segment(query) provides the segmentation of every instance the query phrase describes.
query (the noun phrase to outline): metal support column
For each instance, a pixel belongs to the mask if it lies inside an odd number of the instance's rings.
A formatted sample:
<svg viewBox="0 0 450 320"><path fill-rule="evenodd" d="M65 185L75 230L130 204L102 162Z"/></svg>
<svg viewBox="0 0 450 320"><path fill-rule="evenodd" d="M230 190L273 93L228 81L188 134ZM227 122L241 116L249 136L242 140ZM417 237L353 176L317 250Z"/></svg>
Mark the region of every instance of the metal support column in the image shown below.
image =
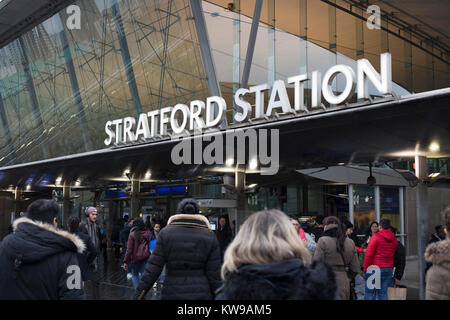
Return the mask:
<svg viewBox="0 0 450 320"><path fill-rule="evenodd" d="M425 270L426 264L424 256L425 251L428 239L428 188L423 181L428 177L427 172L427 159L423 156L415 156L416 175L420 181L416 188L416 206L417 228L418 254L418 264L419 286L419 299L422 300L425 298Z"/></svg>
<svg viewBox="0 0 450 320"><path fill-rule="evenodd" d="M328 7L329 37L329 50L331 54L329 56L329 66L333 66L337 64L337 39L336 16L336 7L330 4ZM332 88L333 92L337 93L337 77L335 77L332 82ZM331 2L335 3L337 1L333 0ZM330 107L336 105L330 104Z"/></svg>
<svg viewBox="0 0 450 320"><path fill-rule="evenodd" d="M70 203L71 191L70 182L65 182L63 186L63 206L62 221L60 222L61 226L65 227L66 224L71 213L70 210Z"/></svg>
<svg viewBox="0 0 450 320"><path fill-rule="evenodd" d="M37 132L41 134L44 130L43 122L35 89L34 84L29 65L28 57L27 56L24 43L22 37L19 37L18 40L22 63L26 80L27 91L28 91L37 127ZM40 135L40 143L43 154L44 159L48 158L42 135Z"/></svg>
<svg viewBox="0 0 450 320"><path fill-rule="evenodd" d="M130 209L132 218L135 218L139 216L139 196L138 198L140 191L140 181L138 180L132 180L131 185L131 207Z"/></svg>
<svg viewBox="0 0 450 320"><path fill-rule="evenodd" d="M119 6L116 0L112 0L113 4L111 8L114 21L117 33L123 62L125 69L128 84L136 116L137 118L142 113L142 109L140 100L133 68L132 64L129 50L126 37Z"/></svg>
<svg viewBox="0 0 450 320"><path fill-rule="evenodd" d="M257 34L260 18L262 7L262 0L256 0L251 28L247 49L246 57L242 77L241 86L245 89L248 85L249 76L254 50Z"/></svg>
<svg viewBox="0 0 450 320"><path fill-rule="evenodd" d="M354 223L354 206L353 195L353 191L354 189L352 184L349 184L348 187L348 192L349 210L349 220L353 225Z"/></svg>
<svg viewBox="0 0 450 320"><path fill-rule="evenodd" d="M85 127L86 120L84 108L81 97L77 78L70 49L67 37L64 29L64 25L63 19L60 12L58 16L61 23L60 39L61 41L66 65L71 85L73 96L75 103L77 111L77 116L79 121L85 149L85 151L89 151L90 149L88 140L87 135L86 125Z"/></svg>
<svg viewBox="0 0 450 320"><path fill-rule="evenodd" d="M205 67L205 71L208 79L208 84L210 91L210 96L221 96L221 93L213 59L212 56L209 39L207 31L201 3L201 0L190 0L191 7L194 18L195 25L202 55L202 59Z"/></svg>
<svg viewBox="0 0 450 320"><path fill-rule="evenodd" d="M405 216L404 197L404 187L399 187L399 202L400 226L401 242L404 246L405 244L405 222L404 220Z"/></svg>
<svg viewBox="0 0 450 320"><path fill-rule="evenodd" d="M405 79L404 86L408 91L412 92L413 90L413 82L412 61L412 46L410 42L404 41L404 69ZM404 37L410 41L411 41L412 35L411 37L411 32L407 31L403 33Z"/></svg>
<svg viewBox="0 0 450 320"><path fill-rule="evenodd" d="M236 226L239 228L247 217L248 213L248 206L247 197L245 193L245 186L246 182L245 171L243 166L238 166L235 175L236 202L237 207L235 213Z"/></svg>
<svg viewBox="0 0 450 320"><path fill-rule="evenodd" d="M241 33L240 14L240 0L234 0L234 8L235 12L233 15L233 74L233 97L237 90L241 87L240 84L240 37ZM235 102L233 98L233 123L234 121L234 116L236 108Z"/></svg>
<svg viewBox="0 0 450 320"><path fill-rule="evenodd" d="M16 187L14 193L14 214L16 219L19 216L20 212L20 201L22 197L22 190L18 187Z"/></svg>
<svg viewBox="0 0 450 320"><path fill-rule="evenodd" d="M14 148L12 141L11 135L8 122L7 117L5 110L1 93L0 94L0 116L6 140L6 142L8 149L8 154L7 161L12 160L13 162L16 158Z"/></svg>
<svg viewBox="0 0 450 320"><path fill-rule="evenodd" d="M275 33L276 29L275 28L275 0L268 0L268 47L267 66L268 72L267 79L268 85L272 86L275 80L276 65L275 52Z"/></svg>
<svg viewBox="0 0 450 320"><path fill-rule="evenodd" d="M221 97L221 92L213 59L208 35L205 21L201 4L202 0L190 0L190 3L193 15L198 39L201 51L202 56L202 60L205 68L205 72L207 77L210 94L212 96L217 96ZM220 126L221 128L225 128L227 125L227 120L225 116ZM214 105L214 113L217 114L218 110L218 106Z"/></svg>
<svg viewBox="0 0 450 320"><path fill-rule="evenodd" d="M365 23L366 22L361 19L355 19L356 37L356 60L364 58L364 31ZM353 11L360 16L363 16L363 12L362 9L355 6L354 8L353 6Z"/></svg>
<svg viewBox="0 0 450 320"><path fill-rule="evenodd" d="M299 28L300 50L300 74L306 74L308 69L308 60L307 55L308 51L307 32L307 0L300 0L299 7Z"/></svg>
<svg viewBox="0 0 450 320"><path fill-rule="evenodd" d="M376 186L374 187L375 203L375 207L376 221L380 222L381 218L381 212L380 207L381 203L380 194L380 186Z"/></svg>

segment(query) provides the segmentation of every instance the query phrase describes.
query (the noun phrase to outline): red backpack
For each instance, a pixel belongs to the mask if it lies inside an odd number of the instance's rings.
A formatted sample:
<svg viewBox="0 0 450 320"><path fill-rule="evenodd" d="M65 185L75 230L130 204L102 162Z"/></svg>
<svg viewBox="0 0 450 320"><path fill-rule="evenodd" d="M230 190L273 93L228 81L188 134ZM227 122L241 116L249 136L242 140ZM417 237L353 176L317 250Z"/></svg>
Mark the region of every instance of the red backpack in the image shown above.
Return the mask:
<svg viewBox="0 0 450 320"><path fill-rule="evenodd" d="M141 238L141 240L139 244L135 253L134 260L138 262L148 259L148 258L150 255L149 244L146 238Z"/></svg>

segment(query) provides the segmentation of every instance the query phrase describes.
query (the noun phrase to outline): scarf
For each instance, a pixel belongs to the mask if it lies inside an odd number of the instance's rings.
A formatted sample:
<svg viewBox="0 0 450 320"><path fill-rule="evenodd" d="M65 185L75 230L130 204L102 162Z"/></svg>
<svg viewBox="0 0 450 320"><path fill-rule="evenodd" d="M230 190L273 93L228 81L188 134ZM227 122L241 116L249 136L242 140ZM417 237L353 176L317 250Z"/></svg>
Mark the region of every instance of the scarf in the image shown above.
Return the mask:
<svg viewBox="0 0 450 320"><path fill-rule="evenodd" d="M96 227L97 227L95 223L91 223L88 219L87 223L88 229L88 233L90 237L91 241L94 245L95 248L98 248L98 240Z"/></svg>

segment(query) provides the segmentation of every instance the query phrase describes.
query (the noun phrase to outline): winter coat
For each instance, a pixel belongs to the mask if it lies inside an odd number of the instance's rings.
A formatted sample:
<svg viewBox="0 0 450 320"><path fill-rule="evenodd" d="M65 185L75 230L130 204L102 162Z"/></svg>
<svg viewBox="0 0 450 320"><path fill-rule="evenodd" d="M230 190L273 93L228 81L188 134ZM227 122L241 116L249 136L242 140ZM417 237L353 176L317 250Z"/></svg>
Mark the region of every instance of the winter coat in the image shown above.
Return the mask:
<svg viewBox="0 0 450 320"><path fill-rule="evenodd" d="M81 253L86 249L83 242L78 236L56 228L52 225L23 217L15 220L13 225L14 233L6 236L0 247L0 299L21 300L47 300L70 299L82 299L84 294L81 281L81 273L76 252Z"/></svg>
<svg viewBox="0 0 450 320"><path fill-rule="evenodd" d="M344 262L341 255L337 250L337 245L336 238L328 235L331 233L325 232L317 244L315 252L313 256L313 261L321 261L330 265L336 276L338 291L339 296L341 300L350 300L350 280L354 278L360 271L360 265L354 243L350 238L346 238L344 244L344 250L343 255L345 260L345 264L349 266L351 275L350 279L345 270Z"/></svg>
<svg viewBox="0 0 450 320"><path fill-rule="evenodd" d="M77 253L79 264L81 271L83 281L92 280L92 274L91 265L94 261L98 253L88 234L84 232L80 231L75 233L83 242L85 246L86 250L82 253Z"/></svg>
<svg viewBox="0 0 450 320"><path fill-rule="evenodd" d="M391 231L387 229L383 229L378 232L371 237L370 241L365 253L363 268L364 272L366 272L368 267L373 266L371 265L377 266L380 268L392 268L394 265L394 255L398 246L398 242L395 236Z"/></svg>
<svg viewBox="0 0 450 320"><path fill-rule="evenodd" d="M426 249L425 254L425 259L432 263L432 267L428 270L426 277L426 287L425 300L450 300L450 240L444 240L430 244Z"/></svg>
<svg viewBox="0 0 450 320"><path fill-rule="evenodd" d="M402 243L398 241L398 244L397 249L394 255L394 265L395 269L394 278L398 280L402 279L406 263L406 255L405 248Z"/></svg>
<svg viewBox="0 0 450 320"><path fill-rule="evenodd" d="M131 229L133 228L127 224L120 232L120 243L126 245L127 245L127 243Z"/></svg>
<svg viewBox="0 0 450 320"><path fill-rule="evenodd" d="M96 250L99 250L101 245L100 236L100 231L98 226L96 222L95 224L95 240L93 237L89 236L91 241L94 245L96 248ZM89 230L88 232L89 224L89 223L87 219L81 222L80 221L79 230L83 232L84 232L89 235Z"/></svg>
<svg viewBox="0 0 450 320"><path fill-rule="evenodd" d="M140 229L142 230L134 230L130 233L129 238L127 243L127 247L126 254L124 259L124 263L129 264L129 263L133 264L141 262L147 259L149 255L144 259L138 257L138 249L140 245L145 245L147 249L149 244L150 240L149 232L144 229ZM138 242L136 238L136 232L140 232L140 241ZM149 250L148 253L150 253Z"/></svg>
<svg viewBox="0 0 450 320"><path fill-rule="evenodd" d="M171 217L167 226L160 231L155 247L147 263L145 272L136 290L134 298L142 298L153 285L165 265L166 269L166 276L161 295L161 299L178 300L208 300L214 298L214 292L221 286L220 272L221 262L219 245L216 236L209 226L209 222L204 216L197 214L190 215L186 214L179 214Z"/></svg>
<svg viewBox="0 0 450 320"><path fill-rule="evenodd" d="M320 236L321 238L324 232L324 228L322 227L315 226L315 227L311 229L313 230L311 232L314 236L314 241L317 243L320 238Z"/></svg>
<svg viewBox="0 0 450 320"><path fill-rule="evenodd" d="M232 233L231 229L227 226L223 229L219 228L216 232L216 234L218 241L221 253L221 256L223 260L224 253L229 244L231 243L232 239Z"/></svg>
<svg viewBox="0 0 450 320"><path fill-rule="evenodd" d="M223 285L217 292L216 300L325 300L334 300L336 297L337 288L334 274L330 267L323 263L318 262L313 264L310 268L305 267L303 263L300 259L291 259L283 261L267 264L263 264L245 265L240 267L237 272L233 272L227 276Z"/></svg>

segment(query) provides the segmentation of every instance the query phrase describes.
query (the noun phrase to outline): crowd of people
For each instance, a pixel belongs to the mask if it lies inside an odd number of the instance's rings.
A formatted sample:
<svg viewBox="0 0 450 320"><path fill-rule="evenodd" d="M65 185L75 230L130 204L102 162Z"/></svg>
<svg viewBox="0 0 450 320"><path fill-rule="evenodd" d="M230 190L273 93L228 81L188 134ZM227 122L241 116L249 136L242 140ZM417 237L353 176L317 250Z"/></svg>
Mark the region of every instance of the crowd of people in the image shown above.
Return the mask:
<svg viewBox="0 0 450 320"><path fill-rule="evenodd" d="M200 213L200 209L195 199L184 199L179 203L176 214L172 215L164 228L161 222L127 217L118 220L111 230L110 239L115 261L120 264L135 289L133 298L141 301L152 288L161 288L161 298L177 300L263 300L267 299L382 300L388 299L388 287L400 286L405 267L405 248L395 235L396 231L387 219L371 223L366 235L362 238L355 235L353 223L335 216L323 217L319 216L302 227L299 221L278 210L265 210L251 214L236 234L226 215L219 217L217 230L212 230L208 219ZM13 232L4 239L0 246L0 299L86 299L84 288L90 286L95 299L99 299L98 257L103 251L103 260L107 260L107 234L102 224L97 223L98 213L96 207L88 207L85 212L86 218L82 221L71 215L64 230L57 227L58 205L52 200L37 200L30 204L25 216L14 221ZM444 212L444 226L436 230L425 253L425 258L429 263L426 276L426 299L450 299L450 206Z"/></svg>

